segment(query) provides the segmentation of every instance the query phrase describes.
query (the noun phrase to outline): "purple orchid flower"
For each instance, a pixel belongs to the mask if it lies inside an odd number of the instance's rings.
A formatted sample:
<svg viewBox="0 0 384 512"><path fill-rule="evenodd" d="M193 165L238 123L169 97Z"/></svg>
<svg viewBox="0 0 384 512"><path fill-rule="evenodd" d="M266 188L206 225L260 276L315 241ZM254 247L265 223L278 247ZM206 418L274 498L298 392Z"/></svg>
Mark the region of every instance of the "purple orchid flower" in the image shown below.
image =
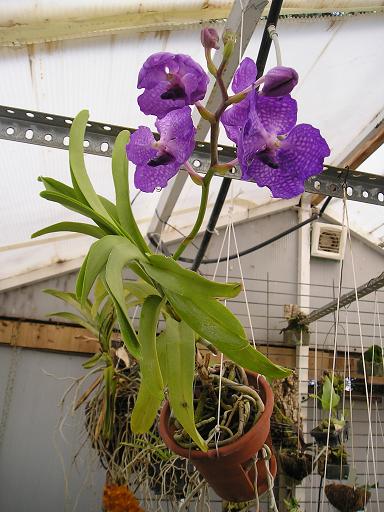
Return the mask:
<svg viewBox="0 0 384 512"><path fill-rule="evenodd" d="M229 139L238 144L242 129L247 119L250 106L249 93L244 100L234 105L229 109L225 111L221 117L221 121L223 124L227 135ZM234 94L238 94L251 85L256 81L257 73L257 68L255 62L251 59L247 57L241 63L234 76L232 84L232 90Z"/></svg>
<svg viewBox="0 0 384 512"><path fill-rule="evenodd" d="M268 71L265 76L257 81L264 84L260 94L265 96L278 97L288 95L297 84L298 80L298 74L294 69L281 66L277 66ZM247 119L250 106L250 91L245 99L231 107L223 113L221 119L227 134L228 138L237 144L243 127ZM237 94L249 88L256 82L257 74L257 68L255 62L249 58L245 58L241 63L234 76L232 87L233 92Z"/></svg>
<svg viewBox="0 0 384 512"><path fill-rule="evenodd" d="M324 158L330 155L330 150L319 130L308 124L302 124L295 126L297 114L297 103L290 96L276 97L259 96L255 91L250 98L250 109L248 118L244 126L238 145L238 156L242 174L242 179L256 182L260 187L267 186L275 198L291 198L304 192L304 181L309 177L320 173L323 169Z"/></svg>
<svg viewBox="0 0 384 512"><path fill-rule="evenodd" d="M209 80L208 76L204 71L202 67L189 56L181 54L174 54L166 52L161 52L152 55L146 60L139 73L138 82L138 89L145 88L144 92L138 97L138 103L141 110L144 114L150 115L154 115L161 119L168 113L173 110L182 108L187 105L191 105L204 98Z"/></svg>
<svg viewBox="0 0 384 512"><path fill-rule="evenodd" d="M196 131L193 125L190 107L185 107L169 112L165 117L157 120L155 124L161 138L157 141L148 127L140 126L131 136L127 149L127 156L136 166L134 181L136 187L144 192L152 192L158 187L165 187L170 179L176 175L182 164L188 160L194 150L195 144L194 138Z"/></svg>

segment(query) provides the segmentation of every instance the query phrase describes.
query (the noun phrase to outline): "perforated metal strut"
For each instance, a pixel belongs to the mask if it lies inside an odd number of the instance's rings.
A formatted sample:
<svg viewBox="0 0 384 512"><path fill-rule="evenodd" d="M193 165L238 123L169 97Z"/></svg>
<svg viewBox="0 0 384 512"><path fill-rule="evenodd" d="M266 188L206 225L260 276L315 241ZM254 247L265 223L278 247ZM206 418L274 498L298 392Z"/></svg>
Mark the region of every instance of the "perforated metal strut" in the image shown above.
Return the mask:
<svg viewBox="0 0 384 512"><path fill-rule="evenodd" d="M0 106L0 135L1 139L67 150L69 143L69 130L73 120L72 117L21 109L14 107ZM342 198L346 188L348 199L378 205L384 205L384 177L340 168L327 166L321 174L310 178L305 183L305 191L334 197ZM84 146L85 153L111 158L114 141L120 130L127 129L132 132L136 130L131 128L93 121L89 121L86 131ZM206 142L197 142L193 153L189 161L197 172L205 174L208 170L210 161L210 144ZM224 163L236 159L236 150L230 146L219 145L220 161ZM241 179L241 170L237 167L229 171L224 176L234 179Z"/></svg>

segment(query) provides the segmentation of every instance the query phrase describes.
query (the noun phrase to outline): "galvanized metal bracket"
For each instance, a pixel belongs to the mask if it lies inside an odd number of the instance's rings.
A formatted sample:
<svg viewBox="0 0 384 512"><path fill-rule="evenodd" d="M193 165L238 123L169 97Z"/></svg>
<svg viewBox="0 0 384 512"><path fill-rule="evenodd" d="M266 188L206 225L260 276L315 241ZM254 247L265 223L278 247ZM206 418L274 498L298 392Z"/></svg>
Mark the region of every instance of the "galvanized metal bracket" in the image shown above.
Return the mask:
<svg viewBox="0 0 384 512"><path fill-rule="evenodd" d="M73 120L72 117L21 109L16 107L0 106L0 139L20 142L67 150L69 143L69 130ZM343 198L346 192L346 199L384 206L384 176L359 172L327 165L322 173L308 179L305 183L305 191L339 198ZM84 144L84 152L105 157L111 157L115 138L121 130L127 129L133 133L134 129L102 122L89 121L87 126ZM190 160L191 165L200 173L206 173L209 167L210 157L210 144L206 142L197 142ZM236 159L236 148L220 145L220 159L223 163ZM236 167L227 172L224 176L234 179L241 179L240 167Z"/></svg>

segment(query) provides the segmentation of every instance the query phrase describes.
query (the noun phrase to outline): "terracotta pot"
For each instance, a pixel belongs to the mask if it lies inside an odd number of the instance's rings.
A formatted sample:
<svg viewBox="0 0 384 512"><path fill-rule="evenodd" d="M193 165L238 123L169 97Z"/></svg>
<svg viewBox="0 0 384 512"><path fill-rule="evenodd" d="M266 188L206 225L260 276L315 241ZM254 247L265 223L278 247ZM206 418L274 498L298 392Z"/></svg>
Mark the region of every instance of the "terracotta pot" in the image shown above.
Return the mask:
<svg viewBox="0 0 384 512"><path fill-rule="evenodd" d="M272 442L269 434L270 426L270 418L272 413L274 400L273 393L265 378L254 373L247 372L249 384L257 390L266 408L255 425L239 439L230 444L204 452L197 450L190 450L179 446L174 440L173 435L175 428L170 422L170 407L168 401L164 405L160 413L159 432L164 442L170 450L183 457L188 458L207 481L216 493L224 500L234 502L248 501L255 498L255 490L254 486L255 476L254 466L252 462L252 457L259 452L265 443L272 449ZM268 482L265 461L259 460L257 464L257 491L259 496L268 490ZM269 462L271 474L275 477L277 469L276 459L273 454Z"/></svg>

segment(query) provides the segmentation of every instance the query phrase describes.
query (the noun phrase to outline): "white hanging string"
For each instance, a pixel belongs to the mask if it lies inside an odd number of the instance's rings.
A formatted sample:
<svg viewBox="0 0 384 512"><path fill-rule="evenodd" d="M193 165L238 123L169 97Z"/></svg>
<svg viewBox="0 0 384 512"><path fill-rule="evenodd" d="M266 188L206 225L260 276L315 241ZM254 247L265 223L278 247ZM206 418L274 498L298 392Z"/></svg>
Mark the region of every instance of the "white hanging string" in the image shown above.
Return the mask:
<svg viewBox="0 0 384 512"><path fill-rule="evenodd" d="M348 212L348 210L345 198L345 210L347 225L347 234L351 258L351 262L355 294L355 298L358 321L360 342L363 362L364 380L366 396L367 407L369 427L369 432L370 442L372 449L372 459L375 484L377 481L376 463L374 449L372 425L371 409L370 405L368 387L366 370L365 366L364 347L361 320L360 307L357 289L357 285L356 270L352 245ZM377 484L376 486L377 510L380 512L380 505Z"/></svg>
<svg viewBox="0 0 384 512"><path fill-rule="evenodd" d="M349 408L351 435L350 440L351 438L352 460L352 467L355 468L355 458L354 435L353 412L352 387L351 374L350 349L349 324L348 321L348 308L345 309L346 314L345 319L345 332L347 351L348 372L349 388Z"/></svg>
<svg viewBox="0 0 384 512"><path fill-rule="evenodd" d="M342 290L342 282L344 257L339 264L338 287L336 315L334 337L331 383L331 392L333 395L334 389L334 376L336 364L337 345L339 328L340 312L340 298ZM328 449L326 449L325 454L324 475L321 493L321 511L323 512L325 499L325 483L327 471L328 459ZM332 406L332 399L331 397L328 413L328 418L327 437L326 446L329 446ZM346 190L344 190L343 214L342 219L342 225L344 228L346 208Z"/></svg>
<svg viewBox="0 0 384 512"><path fill-rule="evenodd" d="M374 366L374 356L375 348L373 348L373 356L372 358L370 375L371 379L369 393L369 397L370 409L372 412L373 394L373 388ZM370 443L370 436L368 431L367 438L366 466L365 485L367 486L369 481L370 473L369 463ZM376 334L376 320L377 298L377 294L375 290L374 297L374 305L373 322L373 326L372 345L375 346ZM372 443L372 451L375 449Z"/></svg>
<svg viewBox="0 0 384 512"><path fill-rule="evenodd" d="M256 345L252 320L250 310L248 298L247 293L240 256L237 241L235 230L233 222L231 224L234 243L241 280L243 291L246 308L249 327L250 329L251 337L254 348L256 348Z"/></svg>
<svg viewBox="0 0 384 512"><path fill-rule="evenodd" d="M318 324L316 320L315 325L315 335L314 358L314 394L317 395L317 384L318 378L317 374L318 372L317 361L318 339ZM312 458L312 471L310 477L311 481L310 496L310 504L312 507L313 501L314 479L315 460L318 454L318 447L315 443L315 457ZM318 421L318 409L317 398L313 402L313 407L312 430L317 425Z"/></svg>

